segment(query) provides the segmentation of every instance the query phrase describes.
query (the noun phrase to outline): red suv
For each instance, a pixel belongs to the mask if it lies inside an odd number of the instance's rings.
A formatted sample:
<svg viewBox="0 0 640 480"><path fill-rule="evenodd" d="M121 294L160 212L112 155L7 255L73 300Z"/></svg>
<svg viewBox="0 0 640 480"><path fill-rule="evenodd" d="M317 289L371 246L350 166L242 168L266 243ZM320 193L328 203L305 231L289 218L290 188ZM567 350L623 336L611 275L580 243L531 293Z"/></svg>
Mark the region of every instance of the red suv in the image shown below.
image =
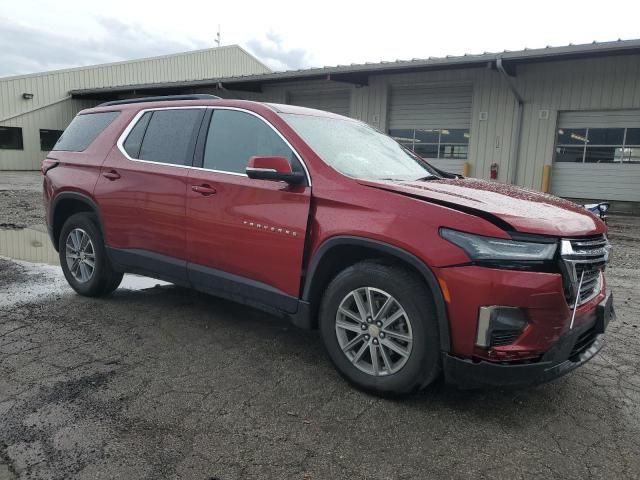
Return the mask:
<svg viewBox="0 0 640 480"><path fill-rule="evenodd" d="M406 393L426 386L443 373L447 381L463 386L512 385L540 382L562 375L591 359L601 348L605 329L614 312L603 274L610 250L605 225L585 208L552 196L499 183L465 178L438 170L385 135L361 122L330 113L293 106L220 99L210 96L177 96L110 102L79 112L42 165L49 231L69 283L81 296L107 295L118 287L124 271L146 275L285 314L299 327L319 328L329 356L340 373L356 386L379 393Z"/></svg>

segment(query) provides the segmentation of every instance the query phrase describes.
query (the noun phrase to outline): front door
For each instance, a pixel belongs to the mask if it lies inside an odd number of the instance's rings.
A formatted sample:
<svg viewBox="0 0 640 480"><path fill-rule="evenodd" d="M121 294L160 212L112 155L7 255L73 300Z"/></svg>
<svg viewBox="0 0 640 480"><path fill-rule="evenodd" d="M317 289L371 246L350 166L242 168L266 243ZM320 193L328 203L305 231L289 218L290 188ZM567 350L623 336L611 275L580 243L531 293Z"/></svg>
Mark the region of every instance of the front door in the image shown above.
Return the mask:
<svg viewBox="0 0 640 480"><path fill-rule="evenodd" d="M105 231L105 242L109 247L114 260L128 269L182 283L186 282L186 238L185 229L186 187L193 156L195 138L204 114L205 109L168 109L149 111L141 115L126 137L121 149L116 145L103 164L101 175L95 189Z"/></svg>
<svg viewBox="0 0 640 480"><path fill-rule="evenodd" d="M295 171L299 171L303 168L297 156L277 131L262 118L248 112L220 108L213 111L202 156L202 168L191 169L187 189L187 245L190 280L200 289L224 291L232 296L240 296L290 311L296 307L300 288L302 264L310 202L311 188L306 185L291 186L283 182L250 179L244 174L249 158L256 155L275 155L289 158Z"/></svg>

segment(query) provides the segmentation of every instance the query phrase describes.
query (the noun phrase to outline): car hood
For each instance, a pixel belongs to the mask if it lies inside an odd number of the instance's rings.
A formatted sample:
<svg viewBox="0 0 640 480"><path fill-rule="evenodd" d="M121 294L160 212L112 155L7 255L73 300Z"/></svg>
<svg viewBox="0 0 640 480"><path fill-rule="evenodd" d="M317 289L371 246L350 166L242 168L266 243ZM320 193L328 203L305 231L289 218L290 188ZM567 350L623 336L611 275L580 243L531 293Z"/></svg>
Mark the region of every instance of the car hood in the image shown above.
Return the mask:
<svg viewBox="0 0 640 480"><path fill-rule="evenodd" d="M447 179L423 181L381 181L359 180L360 184L409 196L481 216L502 226L525 233L560 236L577 236L592 235L604 233L606 228L602 222L581 206L560 198L528 189L492 181L464 178L466 179Z"/></svg>

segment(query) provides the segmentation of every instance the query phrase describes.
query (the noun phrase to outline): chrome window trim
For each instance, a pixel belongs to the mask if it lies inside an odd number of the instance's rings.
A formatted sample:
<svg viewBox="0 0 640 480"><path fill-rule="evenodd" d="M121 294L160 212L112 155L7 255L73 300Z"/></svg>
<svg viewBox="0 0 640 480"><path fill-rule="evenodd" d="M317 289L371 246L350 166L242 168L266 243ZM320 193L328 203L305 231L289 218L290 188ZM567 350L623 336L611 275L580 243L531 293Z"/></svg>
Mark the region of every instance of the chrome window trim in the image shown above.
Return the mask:
<svg viewBox="0 0 640 480"><path fill-rule="evenodd" d="M246 173L233 172L213 169L209 169L200 167L191 167L191 169L196 170L223 174L236 176L247 177Z"/></svg>
<svg viewBox="0 0 640 480"><path fill-rule="evenodd" d="M256 172L262 172L277 173L277 170L272 168L263 168L251 167L247 167L248 172L249 171Z"/></svg>
<svg viewBox="0 0 640 480"><path fill-rule="evenodd" d="M116 144L121 154L127 159L134 162L138 162L152 164L181 168L192 168L192 165L183 165L140 159L136 159L130 156L126 151L123 144L131 131L145 113L152 111L172 110L189 109L205 109L209 107L205 106L178 106L176 107L162 107L143 109L138 112L129 123L117 140Z"/></svg>
<svg viewBox="0 0 640 480"><path fill-rule="evenodd" d="M199 167L195 167L191 165L182 165L132 158L126 151L124 147L124 143L129 134L144 114L148 112L156 111L186 109L196 109L227 110L238 111L252 115L258 118L271 128L283 141L289 147L304 169L309 188L312 186L311 177L310 173L305 163L300 155L287 139L267 120L259 114L243 108L222 106L176 106L174 107L159 107L142 109L133 117L116 142L117 147L122 155L130 161L137 162L161 165L165 166L191 169L238 176L247 177L246 173L228 171Z"/></svg>

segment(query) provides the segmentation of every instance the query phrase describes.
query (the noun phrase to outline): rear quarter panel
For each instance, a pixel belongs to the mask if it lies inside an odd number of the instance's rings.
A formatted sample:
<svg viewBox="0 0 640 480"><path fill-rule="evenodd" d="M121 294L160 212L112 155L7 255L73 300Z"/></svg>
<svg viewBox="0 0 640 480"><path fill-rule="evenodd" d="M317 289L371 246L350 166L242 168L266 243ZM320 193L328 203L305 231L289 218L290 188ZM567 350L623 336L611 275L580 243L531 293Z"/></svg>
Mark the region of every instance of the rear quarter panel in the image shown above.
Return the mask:
<svg viewBox="0 0 640 480"><path fill-rule="evenodd" d="M95 201L93 193L100 174L101 167L106 157L113 147L116 140L132 116L132 112L120 112L119 116L82 152L60 151L52 151L47 155L47 159L58 161L57 166L47 171L44 181L44 197L48 224L51 225L52 215L51 207L55 197L64 192L73 192L82 194Z"/></svg>

